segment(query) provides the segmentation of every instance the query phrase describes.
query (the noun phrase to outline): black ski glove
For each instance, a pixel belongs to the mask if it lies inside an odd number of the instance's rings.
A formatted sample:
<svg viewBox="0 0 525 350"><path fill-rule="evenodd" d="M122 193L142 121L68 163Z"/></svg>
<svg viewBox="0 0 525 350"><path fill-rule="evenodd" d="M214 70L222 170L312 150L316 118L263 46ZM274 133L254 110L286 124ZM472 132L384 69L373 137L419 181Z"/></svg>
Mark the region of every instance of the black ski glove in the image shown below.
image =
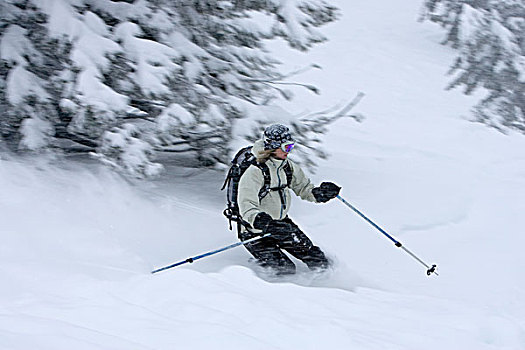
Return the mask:
<svg viewBox="0 0 525 350"><path fill-rule="evenodd" d="M253 225L254 228L260 230L264 230L273 219L270 215L265 212L259 212L261 213L257 214L254 220Z"/></svg>
<svg viewBox="0 0 525 350"><path fill-rule="evenodd" d="M341 188L335 184L331 182L324 182L318 187L316 187L312 189L312 193L314 196L317 202L323 203L328 201L334 198L338 195Z"/></svg>
<svg viewBox="0 0 525 350"><path fill-rule="evenodd" d="M264 212L260 212L256 217L254 221L253 227L257 229L262 230L264 234L270 233L272 237L278 240L285 240L289 238L293 229L291 225L281 220L275 220L268 214Z"/></svg>

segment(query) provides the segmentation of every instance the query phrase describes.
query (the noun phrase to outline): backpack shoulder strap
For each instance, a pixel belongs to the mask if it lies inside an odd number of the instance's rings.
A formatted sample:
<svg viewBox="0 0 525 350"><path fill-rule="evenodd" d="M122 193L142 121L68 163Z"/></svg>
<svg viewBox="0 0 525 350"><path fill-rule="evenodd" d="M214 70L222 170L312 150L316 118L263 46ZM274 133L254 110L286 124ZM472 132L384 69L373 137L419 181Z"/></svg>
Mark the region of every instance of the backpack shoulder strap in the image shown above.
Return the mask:
<svg viewBox="0 0 525 350"><path fill-rule="evenodd" d="M293 169L290 163L288 161L283 168L283 169L286 175L287 181L287 186L290 188L292 182L293 176Z"/></svg>
<svg viewBox="0 0 525 350"><path fill-rule="evenodd" d="M265 163L255 163L254 165L260 169L263 175L264 183L263 187L260 189L259 194L259 201L263 199L268 193L270 190L271 180L270 171L268 167Z"/></svg>

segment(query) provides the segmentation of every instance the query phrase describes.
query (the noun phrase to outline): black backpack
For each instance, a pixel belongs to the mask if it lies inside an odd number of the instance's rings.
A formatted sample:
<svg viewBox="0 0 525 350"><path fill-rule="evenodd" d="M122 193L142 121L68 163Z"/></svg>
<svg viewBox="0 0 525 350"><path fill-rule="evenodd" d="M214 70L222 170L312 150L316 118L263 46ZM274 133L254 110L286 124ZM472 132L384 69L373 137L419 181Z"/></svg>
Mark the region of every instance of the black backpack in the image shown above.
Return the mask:
<svg viewBox="0 0 525 350"><path fill-rule="evenodd" d="M222 212L229 221L229 229L232 230L232 221L236 222L238 233L241 231L241 225L247 228L251 228L250 224L242 219L238 205L238 186L241 177L248 168L253 165L259 168L262 172L264 180L264 186L260 189L258 197L260 202L270 191L279 191L282 201L283 192L282 190L291 184L293 173L292 168L288 162L283 168L285 172L287 180L287 184L279 187L270 187L271 182L270 171L268 167L265 163L258 163L252 152L252 146L248 146L239 150L230 163L232 164L228 172L221 190L227 189L226 195L227 199L227 208Z"/></svg>

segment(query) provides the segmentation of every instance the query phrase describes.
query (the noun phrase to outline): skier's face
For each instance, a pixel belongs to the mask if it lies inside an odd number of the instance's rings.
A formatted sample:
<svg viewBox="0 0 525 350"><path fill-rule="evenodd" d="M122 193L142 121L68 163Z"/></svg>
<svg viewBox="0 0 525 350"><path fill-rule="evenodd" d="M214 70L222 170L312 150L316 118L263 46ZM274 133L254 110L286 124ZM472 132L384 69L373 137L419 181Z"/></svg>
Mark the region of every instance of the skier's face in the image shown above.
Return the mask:
<svg viewBox="0 0 525 350"><path fill-rule="evenodd" d="M273 153L273 155L275 158L283 160L287 158L288 154L288 153L283 151L283 150L279 148L280 149L276 149Z"/></svg>

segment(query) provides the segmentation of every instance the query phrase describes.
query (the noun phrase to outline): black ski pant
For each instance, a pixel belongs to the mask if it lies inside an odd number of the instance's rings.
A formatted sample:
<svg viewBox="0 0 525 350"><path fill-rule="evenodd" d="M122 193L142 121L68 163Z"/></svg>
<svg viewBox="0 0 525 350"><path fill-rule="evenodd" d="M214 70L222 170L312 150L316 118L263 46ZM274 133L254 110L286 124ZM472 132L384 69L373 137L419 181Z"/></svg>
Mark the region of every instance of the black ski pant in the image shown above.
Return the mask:
<svg viewBox="0 0 525 350"><path fill-rule="evenodd" d="M291 225L291 231L286 235L279 234L280 239L270 236L255 241L244 245L247 250L251 253L263 267L268 267L276 270L276 274L294 274L296 269L295 265L291 260L284 252L285 251L289 253L294 257L302 261L311 269L325 269L329 267L329 261L319 247L315 246L312 242L290 218L286 217L283 221ZM238 236L243 241L254 236L252 232L243 232Z"/></svg>

